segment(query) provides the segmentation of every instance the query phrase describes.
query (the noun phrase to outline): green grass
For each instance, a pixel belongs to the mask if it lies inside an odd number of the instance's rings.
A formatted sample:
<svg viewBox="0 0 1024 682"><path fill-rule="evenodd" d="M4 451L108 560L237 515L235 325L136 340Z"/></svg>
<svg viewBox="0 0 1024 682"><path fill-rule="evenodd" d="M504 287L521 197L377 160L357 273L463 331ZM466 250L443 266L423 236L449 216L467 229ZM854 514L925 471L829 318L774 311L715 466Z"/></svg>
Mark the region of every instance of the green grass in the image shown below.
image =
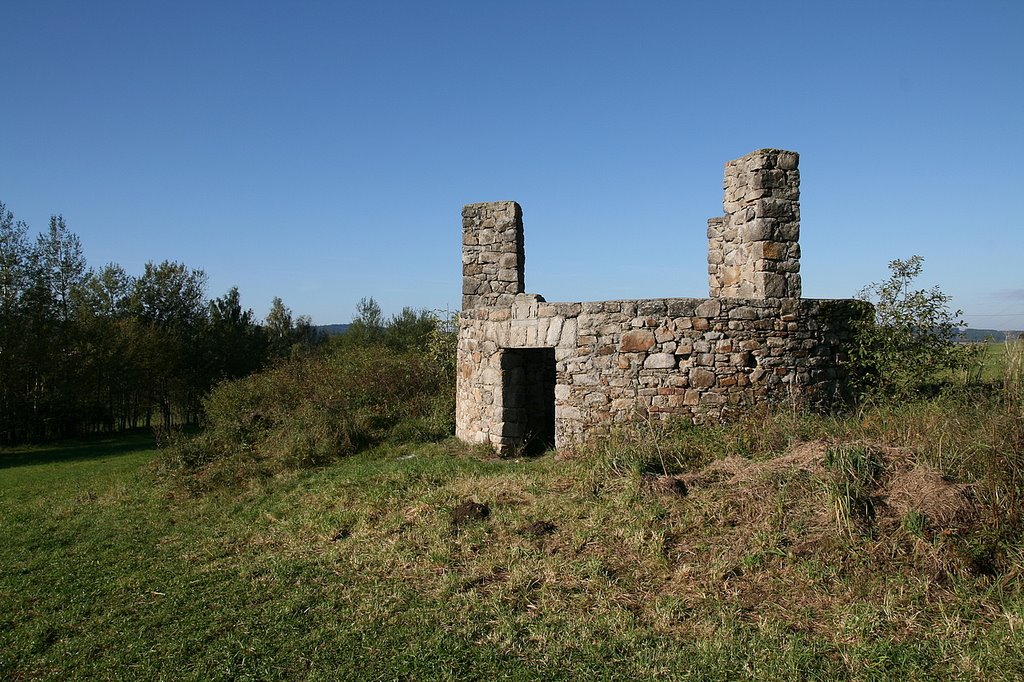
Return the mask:
<svg viewBox="0 0 1024 682"><path fill-rule="evenodd" d="M1024 676L1024 613L1019 570L998 577L930 573L939 537L925 537L917 518L893 540L823 531L816 510L830 510L828 492L814 476L791 469L766 469L747 484L693 484L686 498L652 492L644 475L649 466L626 442L613 442L581 459L500 460L455 443L380 447L323 467L198 496L188 495L151 464L158 455L145 437L133 437L0 452L0 677L11 679L634 679L838 679L1012 679ZM666 456L680 469L696 471L727 454L747 454L760 461L787 443L776 434L742 438L724 428L685 430L666 443ZM482 521L453 526L451 510L467 498L488 504L492 513ZM535 537L525 527L538 520L553 523L553 532ZM802 424L786 436L824 428Z"/></svg>
<svg viewBox="0 0 1024 682"><path fill-rule="evenodd" d="M1022 342L1017 340L994 339L988 342L981 342L970 344L978 349L978 353L967 373L969 377L975 381L987 384L996 384L1001 382L1005 377L1008 366L1012 358L1021 354ZM945 376L950 379L963 379L964 372L955 373L951 372Z"/></svg>

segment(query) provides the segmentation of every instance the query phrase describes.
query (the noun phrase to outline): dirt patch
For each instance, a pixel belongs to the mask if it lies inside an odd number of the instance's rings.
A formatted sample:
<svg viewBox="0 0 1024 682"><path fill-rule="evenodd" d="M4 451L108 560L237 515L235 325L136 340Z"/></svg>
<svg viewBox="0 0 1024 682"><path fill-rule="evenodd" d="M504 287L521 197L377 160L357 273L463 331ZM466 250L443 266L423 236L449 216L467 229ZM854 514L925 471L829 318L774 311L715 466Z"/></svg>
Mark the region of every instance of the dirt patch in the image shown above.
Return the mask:
<svg viewBox="0 0 1024 682"><path fill-rule="evenodd" d="M652 491L670 497L684 497L688 494L689 490L683 476L662 475L664 476L653 476L646 479L648 485Z"/></svg>
<svg viewBox="0 0 1024 682"><path fill-rule="evenodd" d="M490 509L487 505L478 503L474 501L464 501L455 508L452 513L452 520L454 525L462 525L468 523L482 520L488 517L490 513Z"/></svg>
<svg viewBox="0 0 1024 682"><path fill-rule="evenodd" d="M529 524L518 529L518 534L530 537L537 538L553 534L557 528L552 522L540 520Z"/></svg>

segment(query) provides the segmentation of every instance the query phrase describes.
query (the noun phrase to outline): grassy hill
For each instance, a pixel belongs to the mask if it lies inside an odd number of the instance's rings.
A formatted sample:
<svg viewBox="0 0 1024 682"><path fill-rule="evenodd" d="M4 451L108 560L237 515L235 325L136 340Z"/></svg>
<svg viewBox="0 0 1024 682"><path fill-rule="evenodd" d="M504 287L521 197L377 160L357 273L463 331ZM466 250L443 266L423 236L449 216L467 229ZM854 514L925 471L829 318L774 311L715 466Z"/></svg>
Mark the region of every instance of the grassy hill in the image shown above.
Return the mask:
<svg viewBox="0 0 1024 682"><path fill-rule="evenodd" d="M933 405L877 410L844 419L787 414L761 415L732 426L631 431L573 458L500 459L453 441L383 445L323 467L290 472L197 496L166 475L160 453L142 436L10 450L0 456L0 676L10 679L68 678L139 679L640 679L947 678L1020 679L1024 674L1024 611L1020 543L987 543L978 529L991 522L985 478L971 479L965 456L978 456L980 414Z"/></svg>

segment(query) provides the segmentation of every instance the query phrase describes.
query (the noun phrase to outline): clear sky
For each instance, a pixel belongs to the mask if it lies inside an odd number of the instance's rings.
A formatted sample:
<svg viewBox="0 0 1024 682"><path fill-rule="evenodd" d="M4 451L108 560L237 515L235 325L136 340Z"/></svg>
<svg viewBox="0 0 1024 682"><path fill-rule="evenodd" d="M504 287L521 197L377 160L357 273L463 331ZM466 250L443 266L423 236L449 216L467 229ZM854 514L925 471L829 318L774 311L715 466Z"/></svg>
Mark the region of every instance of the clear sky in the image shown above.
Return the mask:
<svg viewBox="0 0 1024 682"><path fill-rule="evenodd" d="M759 147L780 147L801 152L803 288L807 297L847 297L886 274L889 259L924 256L924 285L940 284L973 327L1024 328L1024 218L1017 208L1024 190L1024 1L955 2L457 2L61 2L10 0L0 10L3 37L0 82L0 201L37 231L57 212L81 238L91 266L115 261L137 275L147 260L175 259L208 272L211 297L239 285L243 304L264 316L274 295L321 324L349 321L360 297L373 295L385 309L458 307L460 299L460 210L464 203L514 198L524 206L528 289L554 301L706 295L706 218L722 213L722 164Z"/></svg>

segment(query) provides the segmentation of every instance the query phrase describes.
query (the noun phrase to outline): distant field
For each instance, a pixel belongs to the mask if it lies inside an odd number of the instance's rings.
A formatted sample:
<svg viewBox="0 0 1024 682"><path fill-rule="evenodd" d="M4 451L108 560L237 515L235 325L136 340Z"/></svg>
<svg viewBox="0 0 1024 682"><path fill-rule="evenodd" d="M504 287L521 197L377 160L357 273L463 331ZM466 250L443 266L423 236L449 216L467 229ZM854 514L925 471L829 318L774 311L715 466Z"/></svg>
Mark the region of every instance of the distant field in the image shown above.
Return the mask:
<svg viewBox="0 0 1024 682"><path fill-rule="evenodd" d="M1008 360L1014 352L1015 346L1013 342L1007 342L1003 340L978 344L984 349L979 359L981 367L980 379L985 382L998 382L1004 378Z"/></svg>
<svg viewBox="0 0 1024 682"><path fill-rule="evenodd" d="M452 442L379 448L317 470L289 475L251 488L190 497L160 479L150 464L157 455L147 437L131 437L2 452L0 468L0 676L9 679L644 679L657 676L684 679L894 678L1018 679L1024 675L1024 606L1013 576L997 583L983 577L946 578L923 571L940 546L912 533L893 545L876 538L819 533L833 523L800 501L828 500L813 470L729 462L747 483L715 483L715 474L698 474L685 498L650 487L642 467L614 449L590 460L499 460ZM452 510L465 499L489 504L488 517L454 524ZM711 448L748 448L722 430L697 433Z"/></svg>

